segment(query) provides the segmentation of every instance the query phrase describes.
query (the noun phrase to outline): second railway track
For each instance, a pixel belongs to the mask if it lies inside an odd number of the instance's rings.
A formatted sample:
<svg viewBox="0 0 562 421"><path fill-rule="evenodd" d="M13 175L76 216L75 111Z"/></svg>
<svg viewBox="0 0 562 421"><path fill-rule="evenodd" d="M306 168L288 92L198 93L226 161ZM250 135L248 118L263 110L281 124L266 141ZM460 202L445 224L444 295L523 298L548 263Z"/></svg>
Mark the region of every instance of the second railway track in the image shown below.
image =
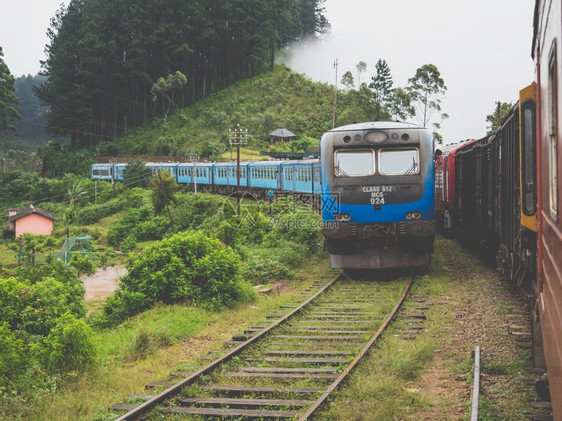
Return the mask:
<svg viewBox="0 0 562 421"><path fill-rule="evenodd" d="M139 420L157 407L160 414L167 413L173 418L181 414L181 419L225 418L248 419L308 419L359 361L388 325L407 296L412 280L384 282L349 280L342 276L324 284L318 284L311 297L294 306L284 306L258 325L250 328L229 344L235 348L224 351L224 355L153 396L143 396L144 403L117 405L117 409L131 409L117 420Z"/></svg>

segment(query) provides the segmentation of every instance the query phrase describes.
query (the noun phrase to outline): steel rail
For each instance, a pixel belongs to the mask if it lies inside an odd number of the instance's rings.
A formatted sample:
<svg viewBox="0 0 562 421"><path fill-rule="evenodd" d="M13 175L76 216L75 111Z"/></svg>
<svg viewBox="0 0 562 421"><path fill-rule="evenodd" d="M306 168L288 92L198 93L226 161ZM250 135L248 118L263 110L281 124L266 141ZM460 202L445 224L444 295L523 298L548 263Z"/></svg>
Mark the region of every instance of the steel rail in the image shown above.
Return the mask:
<svg viewBox="0 0 562 421"><path fill-rule="evenodd" d="M380 327L377 332L373 335L369 341L340 375L312 405L308 409L299 419L299 421L307 420L313 413L316 410L325 402L328 397L338 386L358 363L374 343L380 336L388 326L395 315L403 303L408 293L413 282L413 278L410 278L399 300L389 315Z"/></svg>
<svg viewBox="0 0 562 421"><path fill-rule="evenodd" d="M206 374L221 364L227 361L238 354L248 346L291 317L299 312L333 285L341 277L341 273L323 287L315 294L292 311L259 333L249 339L219 358L168 388L117 419L116 421L134 420L151 409L176 393L178 393L183 386L190 384L196 380L200 376Z"/></svg>
<svg viewBox="0 0 562 421"><path fill-rule="evenodd" d="M474 374L472 396L471 421L478 421L479 400L480 380L480 347L476 345L474 353Z"/></svg>

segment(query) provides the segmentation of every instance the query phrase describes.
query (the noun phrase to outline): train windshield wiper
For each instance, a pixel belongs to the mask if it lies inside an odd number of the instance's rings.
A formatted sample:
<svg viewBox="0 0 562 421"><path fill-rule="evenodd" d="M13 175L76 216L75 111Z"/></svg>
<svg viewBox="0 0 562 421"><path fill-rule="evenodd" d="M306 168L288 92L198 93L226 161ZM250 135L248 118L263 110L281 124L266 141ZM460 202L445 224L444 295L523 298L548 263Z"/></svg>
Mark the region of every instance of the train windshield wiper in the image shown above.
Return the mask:
<svg viewBox="0 0 562 421"><path fill-rule="evenodd" d="M338 162L338 165L336 167L336 175L339 177L349 177L349 176L346 172L342 170Z"/></svg>
<svg viewBox="0 0 562 421"><path fill-rule="evenodd" d="M405 173L405 175L411 174L416 172L418 164L416 162L414 158L413 157L413 162L412 164Z"/></svg>

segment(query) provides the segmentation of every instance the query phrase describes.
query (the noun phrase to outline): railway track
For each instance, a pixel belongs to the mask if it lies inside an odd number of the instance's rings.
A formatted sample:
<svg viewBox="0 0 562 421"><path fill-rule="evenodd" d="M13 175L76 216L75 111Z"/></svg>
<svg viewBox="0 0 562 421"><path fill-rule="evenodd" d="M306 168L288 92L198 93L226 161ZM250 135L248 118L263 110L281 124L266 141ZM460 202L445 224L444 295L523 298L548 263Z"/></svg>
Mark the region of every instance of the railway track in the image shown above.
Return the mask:
<svg viewBox="0 0 562 421"><path fill-rule="evenodd" d="M316 283L310 291L311 297L294 306L283 306L257 326L249 327L242 335L236 335L227 345L233 347L208 365L184 377L156 395L140 396L135 399L145 401L141 403L115 405L114 409L129 410L117 420L139 420L156 407L160 414L181 414L182 419L223 418L250 419L295 419L306 420L328 397L344 379L386 328L407 296L412 281L398 282L351 281L340 276L326 283Z"/></svg>

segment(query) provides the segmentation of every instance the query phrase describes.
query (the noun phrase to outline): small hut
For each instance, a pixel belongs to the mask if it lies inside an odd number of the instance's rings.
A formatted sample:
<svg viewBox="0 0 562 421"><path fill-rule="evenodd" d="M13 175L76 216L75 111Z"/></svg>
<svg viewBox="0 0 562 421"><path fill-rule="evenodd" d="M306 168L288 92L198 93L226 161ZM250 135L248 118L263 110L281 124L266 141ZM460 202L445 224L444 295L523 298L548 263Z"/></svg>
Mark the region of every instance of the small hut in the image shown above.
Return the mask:
<svg viewBox="0 0 562 421"><path fill-rule="evenodd" d="M296 137L296 135L290 131L284 128L279 128L269 134L271 143L280 139L283 144L286 141L290 141Z"/></svg>
<svg viewBox="0 0 562 421"><path fill-rule="evenodd" d="M24 233L30 233L36 235L51 235L55 222L59 220L54 215L31 204L28 206L18 211L16 210L9 210L8 220L9 222L9 231L14 232L16 237L20 236Z"/></svg>

